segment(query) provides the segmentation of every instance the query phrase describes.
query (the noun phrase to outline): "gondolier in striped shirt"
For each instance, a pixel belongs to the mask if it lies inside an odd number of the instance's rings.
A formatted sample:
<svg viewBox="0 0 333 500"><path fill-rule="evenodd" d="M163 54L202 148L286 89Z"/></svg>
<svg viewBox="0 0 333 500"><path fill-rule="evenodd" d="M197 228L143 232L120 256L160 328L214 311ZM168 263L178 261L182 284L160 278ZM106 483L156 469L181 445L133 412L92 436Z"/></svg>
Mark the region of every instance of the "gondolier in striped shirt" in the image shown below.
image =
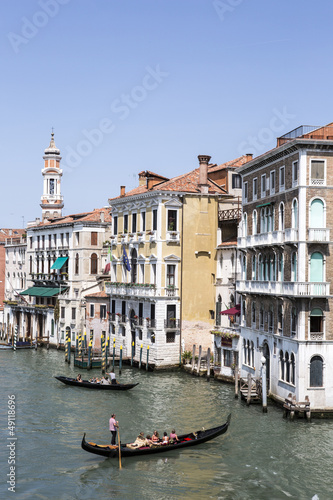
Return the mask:
<svg viewBox="0 0 333 500"><path fill-rule="evenodd" d="M109 422L109 429L111 433L112 436L111 441L111 445L115 445L116 443L116 437L118 425L118 421L115 420L115 414L112 414L110 419Z"/></svg>

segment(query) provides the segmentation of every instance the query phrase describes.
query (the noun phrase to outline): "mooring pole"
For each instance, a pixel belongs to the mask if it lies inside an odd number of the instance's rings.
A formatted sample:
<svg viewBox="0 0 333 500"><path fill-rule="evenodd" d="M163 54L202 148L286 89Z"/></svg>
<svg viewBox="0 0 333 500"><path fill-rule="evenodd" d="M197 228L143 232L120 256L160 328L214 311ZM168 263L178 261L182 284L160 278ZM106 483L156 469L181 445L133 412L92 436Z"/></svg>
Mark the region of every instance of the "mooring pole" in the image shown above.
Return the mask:
<svg viewBox="0 0 333 500"><path fill-rule="evenodd" d="M116 340L114 337L113 344L113 360L112 367L113 365L113 370L114 372L115 364L115 340Z"/></svg>
<svg viewBox="0 0 333 500"><path fill-rule="evenodd" d="M147 347L147 358L146 371L148 371L149 361L149 344Z"/></svg>
<svg viewBox="0 0 333 500"><path fill-rule="evenodd" d="M237 366L235 366L234 374L235 382L235 398L238 398L239 375L239 371Z"/></svg>
<svg viewBox="0 0 333 500"><path fill-rule="evenodd" d="M92 344L92 340L90 340L88 350L88 360L87 369L90 370L91 366L91 358Z"/></svg>
<svg viewBox="0 0 333 500"><path fill-rule="evenodd" d="M210 348L208 348L207 353L207 381L211 380L210 379L210 363L211 359L210 359L211 357Z"/></svg>
<svg viewBox="0 0 333 500"><path fill-rule="evenodd" d="M141 344L140 349L140 358L139 365L139 369L141 369L142 361L142 354L143 344Z"/></svg>
<svg viewBox="0 0 333 500"><path fill-rule="evenodd" d="M198 359L197 372L199 376L200 374L200 369L201 361L202 351L202 347L200 344L199 348Z"/></svg>
<svg viewBox="0 0 333 500"><path fill-rule="evenodd" d="M105 354L105 366L107 370L108 364L108 359L109 343L109 336L108 336L106 341Z"/></svg>
<svg viewBox="0 0 333 500"><path fill-rule="evenodd" d="M192 374L194 373L195 363L195 359L196 345L194 344L193 343L192 359Z"/></svg>
<svg viewBox="0 0 333 500"><path fill-rule="evenodd" d="M120 352L119 367L119 375L121 375L122 365L122 344L120 347Z"/></svg>
<svg viewBox="0 0 333 500"><path fill-rule="evenodd" d="M131 357L131 368L133 365L134 349L134 341L132 342Z"/></svg>
<svg viewBox="0 0 333 500"><path fill-rule="evenodd" d="M14 330L14 335L13 350L16 351L17 337L18 331L18 327L16 324Z"/></svg>
<svg viewBox="0 0 333 500"><path fill-rule="evenodd" d="M248 373L247 379L248 383L248 388L247 399L247 403L246 403L249 407L251 400L252 382L252 380L251 373Z"/></svg>
<svg viewBox="0 0 333 500"><path fill-rule="evenodd" d="M267 388L266 369L266 359L263 355L261 359L262 367L262 404L263 412L266 413L267 413Z"/></svg>

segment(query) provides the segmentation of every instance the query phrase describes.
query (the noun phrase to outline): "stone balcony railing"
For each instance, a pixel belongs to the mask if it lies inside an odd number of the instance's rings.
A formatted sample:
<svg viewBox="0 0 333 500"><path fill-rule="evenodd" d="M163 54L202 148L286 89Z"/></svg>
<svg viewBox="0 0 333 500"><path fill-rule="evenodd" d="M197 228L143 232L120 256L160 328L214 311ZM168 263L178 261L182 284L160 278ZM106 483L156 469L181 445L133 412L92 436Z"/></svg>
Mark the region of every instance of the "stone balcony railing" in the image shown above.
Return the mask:
<svg viewBox="0 0 333 500"><path fill-rule="evenodd" d="M169 243L179 243L180 241L180 235L179 231L175 231L171 230L166 232L166 242Z"/></svg>
<svg viewBox="0 0 333 500"><path fill-rule="evenodd" d="M241 236L237 238L238 247L241 248L269 245L289 243L293 243L297 242L299 237L298 233L298 229L292 228L287 228L282 231L276 231L261 233L255 235ZM310 242L314 241L319 242L330 242L330 229L324 228L308 228L308 241Z"/></svg>
<svg viewBox="0 0 333 500"><path fill-rule="evenodd" d="M324 333L322 332L310 332L310 340L315 341L319 341L324 340Z"/></svg>
<svg viewBox="0 0 333 500"><path fill-rule="evenodd" d="M180 320L175 318L169 318L164 320L164 328L167 329L178 329L180 326Z"/></svg>
<svg viewBox="0 0 333 500"><path fill-rule="evenodd" d="M330 240L330 230L325 228L309 228L308 231L308 241L325 242L329 242Z"/></svg>
<svg viewBox="0 0 333 500"><path fill-rule="evenodd" d="M240 280L236 282L236 292L246 292L251 293L280 295L297 297L300 296L330 296L330 283L324 282L287 282L265 281L258 281Z"/></svg>
<svg viewBox="0 0 333 500"><path fill-rule="evenodd" d="M157 289L155 285L145 284L137 284L115 283L105 283L105 290L107 294L114 295L119 295L138 296L149 297L160 296L160 289Z"/></svg>

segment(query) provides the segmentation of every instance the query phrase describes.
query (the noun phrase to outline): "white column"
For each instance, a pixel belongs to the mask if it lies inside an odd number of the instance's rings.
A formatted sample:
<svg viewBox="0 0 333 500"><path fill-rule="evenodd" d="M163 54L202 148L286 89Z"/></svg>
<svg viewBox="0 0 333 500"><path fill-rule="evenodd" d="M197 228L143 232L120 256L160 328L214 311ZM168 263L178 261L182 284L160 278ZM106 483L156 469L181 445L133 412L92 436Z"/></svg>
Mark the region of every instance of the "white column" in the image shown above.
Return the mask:
<svg viewBox="0 0 333 500"><path fill-rule="evenodd" d="M307 175L307 155L305 150L301 150L299 154L299 209L298 232L298 238L299 242L298 247L298 258L299 262L298 269L298 281L303 282L307 281L307 273L306 272L308 267L307 263L306 254L307 254L306 250L307 232L306 217L308 210L306 199L307 187L306 189L307 181L306 183Z"/></svg>

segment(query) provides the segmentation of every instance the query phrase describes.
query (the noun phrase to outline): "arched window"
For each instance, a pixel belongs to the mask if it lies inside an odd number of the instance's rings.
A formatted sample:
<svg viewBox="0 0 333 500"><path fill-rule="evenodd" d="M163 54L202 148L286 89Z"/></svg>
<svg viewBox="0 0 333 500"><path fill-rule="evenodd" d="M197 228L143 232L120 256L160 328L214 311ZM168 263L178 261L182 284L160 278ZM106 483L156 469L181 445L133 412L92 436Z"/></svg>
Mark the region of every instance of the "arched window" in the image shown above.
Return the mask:
<svg viewBox="0 0 333 500"><path fill-rule="evenodd" d="M311 201L310 210L310 227L313 228L323 228L325 227L324 216L324 204L322 200L320 199L315 199Z"/></svg>
<svg viewBox="0 0 333 500"><path fill-rule="evenodd" d="M246 237L247 235L247 215L245 212L243 215L243 237Z"/></svg>
<svg viewBox="0 0 333 500"><path fill-rule="evenodd" d="M263 281L263 259L261 253L259 256L259 275L258 277L260 281Z"/></svg>
<svg viewBox="0 0 333 500"><path fill-rule="evenodd" d="M290 382L290 369L289 354L287 351L285 354L285 369L286 381L289 382Z"/></svg>
<svg viewBox="0 0 333 500"><path fill-rule="evenodd" d="M242 319L244 323L246 319L246 302L244 299L242 302Z"/></svg>
<svg viewBox="0 0 333 500"><path fill-rule="evenodd" d="M262 305L260 306L259 319L259 328L262 329L264 328L264 309Z"/></svg>
<svg viewBox="0 0 333 500"><path fill-rule="evenodd" d="M246 280L247 276L246 269L246 257L244 254L242 261L242 266L243 276L243 280Z"/></svg>
<svg viewBox="0 0 333 500"><path fill-rule="evenodd" d="M318 308L315 308L311 310L310 317L310 337L314 337L314 338L318 336L322 337L324 328L323 327L323 313L322 309Z"/></svg>
<svg viewBox="0 0 333 500"><path fill-rule="evenodd" d="M255 235L257 234L257 210L253 210L252 217L252 234Z"/></svg>
<svg viewBox="0 0 333 500"><path fill-rule="evenodd" d="M260 215L260 233L262 233L266 232L265 225L265 212L264 208L261 208Z"/></svg>
<svg viewBox="0 0 333 500"><path fill-rule="evenodd" d="M324 275L323 268L324 262L323 255L319 252L315 252L311 254L310 263L310 282L323 282Z"/></svg>
<svg viewBox="0 0 333 500"><path fill-rule="evenodd" d="M268 316L268 328L270 333L273 333L274 329L274 309L272 305L271 305L269 309Z"/></svg>
<svg viewBox="0 0 333 500"><path fill-rule="evenodd" d="M295 252L293 252L291 256L291 281L297 282L297 253Z"/></svg>
<svg viewBox="0 0 333 500"><path fill-rule="evenodd" d="M320 356L316 355L318 356L313 356L310 361L310 387L323 387L323 360Z"/></svg>
<svg viewBox="0 0 333 500"><path fill-rule="evenodd" d="M280 304L278 307L278 314L277 318L278 322L278 331L281 336L283 333L283 306Z"/></svg>
<svg viewBox="0 0 333 500"><path fill-rule="evenodd" d="M284 223L285 225L284 216L284 204L282 203L280 203L279 210L279 230L282 231L284 230Z"/></svg>
<svg viewBox="0 0 333 500"><path fill-rule="evenodd" d="M251 341L247 340L247 365L250 366L251 364L251 357L250 342Z"/></svg>
<svg viewBox="0 0 333 500"><path fill-rule="evenodd" d="M291 313L291 333L292 335L296 335L297 333L297 311L295 307L293 307Z"/></svg>
<svg viewBox="0 0 333 500"><path fill-rule="evenodd" d="M294 199L292 205L292 228L297 229L298 227L298 204L297 199Z"/></svg>
<svg viewBox="0 0 333 500"><path fill-rule="evenodd" d="M132 283L136 283L137 281L137 252L135 248L134 247L131 253L131 281Z"/></svg>
<svg viewBox="0 0 333 500"><path fill-rule="evenodd" d="M294 353L291 353L290 362L290 383L294 385L295 385L295 357Z"/></svg>
<svg viewBox="0 0 333 500"><path fill-rule="evenodd" d="M284 380L285 376L285 371L284 358L284 354L282 350L280 350L279 358L280 366L280 379L283 380Z"/></svg>
<svg viewBox="0 0 333 500"><path fill-rule="evenodd" d="M251 362L250 366L254 367L254 344L252 340L251 342Z"/></svg>
<svg viewBox="0 0 333 500"><path fill-rule="evenodd" d="M79 255L78 252L75 256L75 274L79 274Z"/></svg>
<svg viewBox="0 0 333 500"><path fill-rule="evenodd" d="M222 304L222 300L221 295L218 295L218 299L216 303L216 325L221 325L221 314Z"/></svg>
<svg viewBox="0 0 333 500"><path fill-rule="evenodd" d="M255 302L252 302L252 323L255 327L256 321L256 307Z"/></svg>
<svg viewBox="0 0 333 500"><path fill-rule="evenodd" d="M253 255L252 258L252 280L256 280L256 255Z"/></svg>
<svg viewBox="0 0 333 500"><path fill-rule="evenodd" d="M98 259L96 252L91 255L91 267L90 274L97 274L98 266L97 267Z"/></svg>
<svg viewBox="0 0 333 500"><path fill-rule="evenodd" d="M282 253L280 253L278 257L278 281L284 281L284 257Z"/></svg>

